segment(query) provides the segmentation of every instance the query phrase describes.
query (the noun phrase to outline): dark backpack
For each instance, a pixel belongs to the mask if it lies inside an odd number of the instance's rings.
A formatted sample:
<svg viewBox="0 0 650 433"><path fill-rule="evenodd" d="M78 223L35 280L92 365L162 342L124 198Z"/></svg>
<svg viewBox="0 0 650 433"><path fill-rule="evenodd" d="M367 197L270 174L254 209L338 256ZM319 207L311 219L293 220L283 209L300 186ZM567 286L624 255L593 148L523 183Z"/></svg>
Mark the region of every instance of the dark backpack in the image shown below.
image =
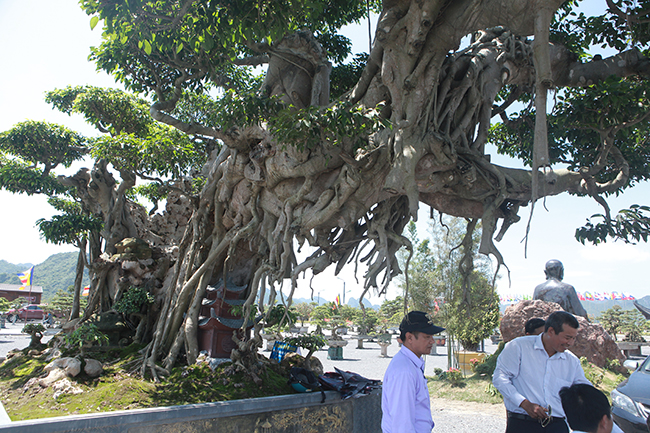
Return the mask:
<svg viewBox="0 0 650 433"><path fill-rule="evenodd" d="M290 377L288 383L290 385L298 392L309 392L319 390L322 395L321 403L325 402L325 395L317 377L315 376L313 372L307 369L299 367L292 367L290 371Z"/></svg>

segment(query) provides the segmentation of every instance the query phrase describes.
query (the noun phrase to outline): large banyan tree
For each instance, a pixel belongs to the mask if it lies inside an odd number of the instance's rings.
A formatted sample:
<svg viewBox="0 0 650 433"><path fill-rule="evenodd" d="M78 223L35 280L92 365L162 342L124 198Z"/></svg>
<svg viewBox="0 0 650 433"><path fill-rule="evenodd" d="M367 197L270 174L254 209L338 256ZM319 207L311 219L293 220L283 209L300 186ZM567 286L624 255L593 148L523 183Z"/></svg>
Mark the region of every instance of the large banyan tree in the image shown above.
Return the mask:
<svg viewBox="0 0 650 433"><path fill-rule="evenodd" d="M519 219L518 210L545 196L566 193L591 196L605 207L601 221L578 230L581 240L599 242L608 237L636 240L648 236L647 207L632 207L612 217L604 198L649 177L647 57L650 1L601 0L602 16L573 12L586 2L553 0L310 0L156 0L81 0L93 26L103 26L104 42L90 54L99 68L112 73L128 90L151 97L150 115L163 126L174 128L189 143L203 143L202 168L174 174L176 195L187 198L186 220L177 228L176 247L166 255L156 321L152 327L143 365L152 372L169 370L183 349L189 363L198 357L197 328L199 309L207 287L221 281L247 287L245 308L274 301L280 285L296 286L298 277L310 270L315 276L329 266L341 267L359 261L367 264L364 288L382 293L400 271L396 251L411 244L401 232L422 203L443 213L468 218L470 228L482 221L480 252L493 255L501 266L504 262L494 243ZM116 196L93 214L102 215L105 249L112 255L117 242L135 232L123 190L133 186L137 171L121 169L122 180L104 188ZM367 19L378 16L370 52L344 64L351 44L339 32L342 25ZM492 164L486 146L524 161L531 169L515 169ZM115 295L114 282L94 278L93 289ZM605 56L590 54L589 49L595 44L608 48ZM109 161L106 157L91 173L98 179ZM307 257L296 252L306 244L312 247ZM122 125L122 132L133 135L135 125ZM92 184L89 173L77 187ZM266 69L260 79L254 73L260 65ZM235 357L248 350L242 343ZM102 302L91 302L91 308L102 308Z"/></svg>

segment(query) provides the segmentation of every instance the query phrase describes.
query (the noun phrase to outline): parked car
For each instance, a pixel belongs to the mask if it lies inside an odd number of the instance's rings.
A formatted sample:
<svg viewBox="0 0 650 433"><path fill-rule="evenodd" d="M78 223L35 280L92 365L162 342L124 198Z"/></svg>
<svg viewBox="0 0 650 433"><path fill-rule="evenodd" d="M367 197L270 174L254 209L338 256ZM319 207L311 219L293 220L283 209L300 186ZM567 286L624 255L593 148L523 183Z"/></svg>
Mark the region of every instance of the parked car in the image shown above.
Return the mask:
<svg viewBox="0 0 650 433"><path fill-rule="evenodd" d="M634 370L630 377L618 385L616 389L611 392L613 418L617 425L626 433L648 433L647 421L650 416L650 355L646 359L640 362L632 360L625 361L624 366Z"/></svg>
<svg viewBox="0 0 650 433"><path fill-rule="evenodd" d="M39 305L34 304L30 304L22 307L18 309L11 309L6 312L7 320L15 324L18 320L42 320L44 316L44 312Z"/></svg>

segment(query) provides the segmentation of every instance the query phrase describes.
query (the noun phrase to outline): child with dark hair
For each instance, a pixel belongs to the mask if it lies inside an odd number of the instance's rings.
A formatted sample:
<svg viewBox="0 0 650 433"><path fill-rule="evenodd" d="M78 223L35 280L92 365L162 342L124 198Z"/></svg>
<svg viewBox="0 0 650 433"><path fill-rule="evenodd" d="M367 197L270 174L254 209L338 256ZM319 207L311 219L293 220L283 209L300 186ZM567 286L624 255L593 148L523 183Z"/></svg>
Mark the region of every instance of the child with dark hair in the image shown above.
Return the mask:
<svg viewBox="0 0 650 433"><path fill-rule="evenodd" d="M525 335L538 335L544 332L545 323L546 323L543 319L534 317L528 320L525 324L524 331L525 329Z"/></svg>
<svg viewBox="0 0 650 433"><path fill-rule="evenodd" d="M611 416L611 408L608 400L605 394L591 385L585 384L575 384L571 386L562 388L559 393L563 408L569 425L575 433L587 432L588 433L611 433L613 426L613 422Z"/></svg>

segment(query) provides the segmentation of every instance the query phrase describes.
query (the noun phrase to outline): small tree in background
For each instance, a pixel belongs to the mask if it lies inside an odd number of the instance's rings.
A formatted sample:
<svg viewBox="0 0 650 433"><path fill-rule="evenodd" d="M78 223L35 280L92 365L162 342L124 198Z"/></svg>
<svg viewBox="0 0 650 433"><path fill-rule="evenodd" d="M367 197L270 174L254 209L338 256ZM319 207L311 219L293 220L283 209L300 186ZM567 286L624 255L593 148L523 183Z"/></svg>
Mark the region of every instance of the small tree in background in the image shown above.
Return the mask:
<svg viewBox="0 0 650 433"><path fill-rule="evenodd" d="M4 312L11 308L11 302L5 298L4 297L0 297L0 312Z"/></svg>
<svg viewBox="0 0 650 433"><path fill-rule="evenodd" d="M640 342L646 342L642 334L646 323L646 319L638 310L634 309L635 310L624 310L622 316L621 331L626 334L623 341Z"/></svg>
<svg viewBox="0 0 650 433"><path fill-rule="evenodd" d="M323 304L314 308L311 314L310 318L311 322L322 327L326 326L327 322L332 319L334 314L331 307L331 304Z"/></svg>
<svg viewBox="0 0 650 433"><path fill-rule="evenodd" d="M51 312L57 316L61 316L67 319L71 317L71 313L74 307L74 286L70 286L67 290L60 289L48 300L47 305L43 305L44 311ZM87 306L87 297L80 297L79 302L80 308L83 309Z"/></svg>
<svg viewBox="0 0 650 433"><path fill-rule="evenodd" d="M617 333L621 331L623 316L623 312L622 307L618 305L614 305L613 307L602 312L600 316L598 316L597 320L616 342L617 339Z"/></svg>
<svg viewBox="0 0 650 433"><path fill-rule="evenodd" d="M396 326L400 324L404 316L404 299L401 295L392 300L385 300L380 307L379 313L387 326Z"/></svg>
<svg viewBox="0 0 650 433"><path fill-rule="evenodd" d="M407 228L414 252L408 268L409 283L407 297L408 310L421 310L429 313L435 323L446 328L450 335L457 338L466 350L476 350L481 341L491 335L499 320L499 300L491 281L492 275L489 261L484 258L477 258L477 252L481 231L477 221L451 217L438 217L438 223L430 223L429 239L418 240L416 225L411 222ZM406 280L400 286L406 291ZM401 257L405 263L405 253Z"/></svg>
<svg viewBox="0 0 650 433"><path fill-rule="evenodd" d="M359 334L371 334L377 332L377 326L381 324L381 317L379 313L373 309L367 309L363 315L360 309L354 319L354 323L359 327Z"/></svg>
<svg viewBox="0 0 650 433"><path fill-rule="evenodd" d="M317 304L315 302L305 303L307 302L303 302L293 305L298 316L298 318L301 322L301 326L304 326L304 322L310 320L310 316Z"/></svg>
<svg viewBox="0 0 650 433"><path fill-rule="evenodd" d="M318 350L327 344L325 337L319 334L315 334L309 333L311 334L296 336L298 337L289 337L284 340L288 343L297 347L301 347L309 351L305 357L304 364L309 366L309 361L314 352Z"/></svg>
<svg viewBox="0 0 650 433"><path fill-rule="evenodd" d="M21 332L31 335L31 339L29 347L35 348L41 345L41 340L46 329L42 324L38 323L32 323L25 325Z"/></svg>
<svg viewBox="0 0 650 433"><path fill-rule="evenodd" d="M471 283L470 299L467 303L457 297L445 305L445 313L447 328L447 332L456 335L459 341L466 350L476 351L482 341L490 336L499 323L499 299L494 288L483 275L478 272L474 272Z"/></svg>
<svg viewBox="0 0 650 433"><path fill-rule="evenodd" d="M20 308L23 306L28 304L29 303L26 297L19 297L10 302L10 308Z"/></svg>

